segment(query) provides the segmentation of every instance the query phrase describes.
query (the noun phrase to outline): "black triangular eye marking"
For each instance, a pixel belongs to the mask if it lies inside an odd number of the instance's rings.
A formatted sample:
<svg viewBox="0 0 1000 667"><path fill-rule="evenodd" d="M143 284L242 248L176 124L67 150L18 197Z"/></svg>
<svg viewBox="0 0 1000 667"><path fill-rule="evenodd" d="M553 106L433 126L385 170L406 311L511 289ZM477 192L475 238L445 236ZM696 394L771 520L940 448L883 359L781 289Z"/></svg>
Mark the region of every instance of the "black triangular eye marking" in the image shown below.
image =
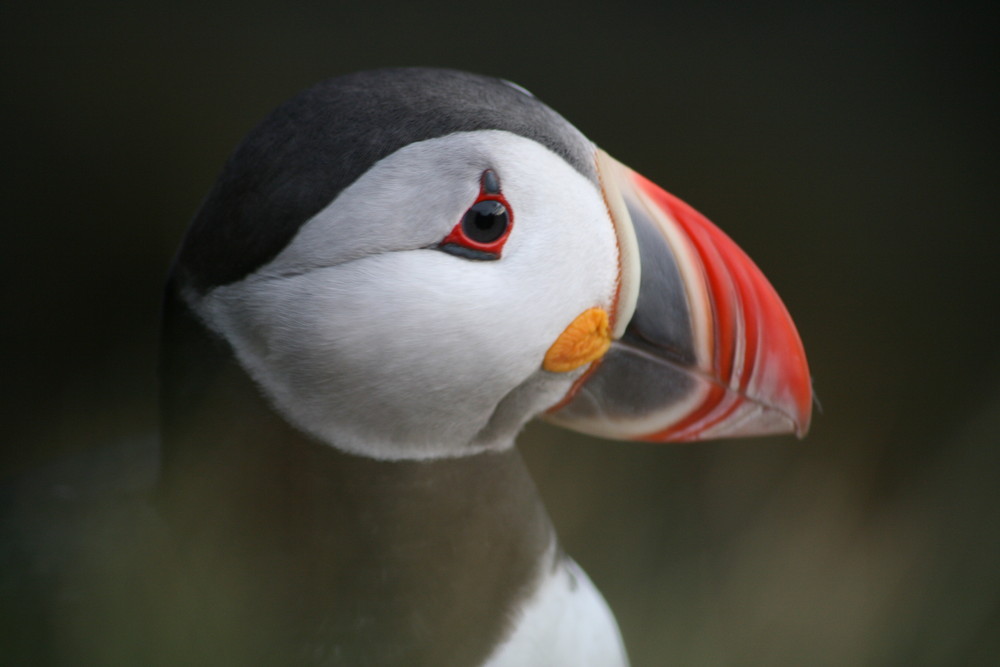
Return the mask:
<svg viewBox="0 0 1000 667"><path fill-rule="evenodd" d="M433 246L434 249L441 250L455 256L470 260L481 261L495 261L501 258L499 255L494 253L486 252L466 247L453 243L447 243Z"/></svg>
<svg viewBox="0 0 1000 667"><path fill-rule="evenodd" d="M488 169L482 174L481 185L483 194L496 195L500 195L500 186L498 177L493 170Z"/></svg>

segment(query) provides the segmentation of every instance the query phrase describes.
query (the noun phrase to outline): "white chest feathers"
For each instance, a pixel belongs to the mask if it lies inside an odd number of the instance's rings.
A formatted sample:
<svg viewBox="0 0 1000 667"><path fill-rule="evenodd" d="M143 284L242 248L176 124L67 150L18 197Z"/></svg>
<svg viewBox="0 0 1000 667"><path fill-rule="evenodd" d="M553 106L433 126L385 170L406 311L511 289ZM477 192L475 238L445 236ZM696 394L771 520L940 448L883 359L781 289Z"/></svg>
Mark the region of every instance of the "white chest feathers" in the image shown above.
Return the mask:
<svg viewBox="0 0 1000 667"><path fill-rule="evenodd" d="M617 624L606 602L583 570L567 556L556 568L546 568L536 591L524 604L513 621L513 629L485 663L483 667L628 667L628 660Z"/></svg>

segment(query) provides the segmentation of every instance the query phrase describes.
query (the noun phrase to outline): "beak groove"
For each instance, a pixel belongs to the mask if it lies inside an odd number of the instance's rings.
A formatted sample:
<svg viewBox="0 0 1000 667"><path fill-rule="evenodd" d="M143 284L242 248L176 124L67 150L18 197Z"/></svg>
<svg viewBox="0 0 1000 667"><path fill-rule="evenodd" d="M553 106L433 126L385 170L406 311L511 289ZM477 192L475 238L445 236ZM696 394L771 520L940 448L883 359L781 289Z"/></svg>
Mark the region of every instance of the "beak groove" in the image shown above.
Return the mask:
<svg viewBox="0 0 1000 667"><path fill-rule="evenodd" d="M620 280L612 322L612 342L609 350L563 400L548 412L548 419L571 428L606 437L665 442L682 442L715 438L784 433L805 436L810 421L812 398L809 372L802 344L791 318L772 286L745 253L724 233L693 208L598 149L597 162L604 194L619 242Z"/></svg>

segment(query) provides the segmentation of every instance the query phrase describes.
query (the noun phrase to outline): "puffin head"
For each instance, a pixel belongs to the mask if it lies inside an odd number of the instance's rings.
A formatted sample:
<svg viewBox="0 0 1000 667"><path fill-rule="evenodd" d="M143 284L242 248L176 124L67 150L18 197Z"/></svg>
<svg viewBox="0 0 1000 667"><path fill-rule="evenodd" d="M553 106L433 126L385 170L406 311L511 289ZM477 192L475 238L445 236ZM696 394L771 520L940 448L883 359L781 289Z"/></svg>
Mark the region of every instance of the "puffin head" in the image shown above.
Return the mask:
<svg viewBox="0 0 1000 667"><path fill-rule="evenodd" d="M507 448L526 421L539 415L570 428L606 437L663 441L788 432L804 435L810 419L811 389L802 345L785 307L759 270L731 240L696 211L607 155L557 114L520 87L497 79L437 69L393 69L359 73L318 84L274 111L238 147L190 227L174 266L170 286L173 299L231 354L273 411L299 431L345 452L386 460L452 457Z"/></svg>

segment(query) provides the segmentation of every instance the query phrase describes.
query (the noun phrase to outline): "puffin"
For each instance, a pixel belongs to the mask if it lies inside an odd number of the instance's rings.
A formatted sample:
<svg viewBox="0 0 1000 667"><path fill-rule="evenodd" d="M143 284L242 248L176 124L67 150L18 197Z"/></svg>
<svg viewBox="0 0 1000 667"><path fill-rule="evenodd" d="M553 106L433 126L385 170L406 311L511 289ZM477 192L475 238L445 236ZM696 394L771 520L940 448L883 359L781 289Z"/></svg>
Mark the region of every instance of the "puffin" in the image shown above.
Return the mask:
<svg viewBox="0 0 1000 667"><path fill-rule="evenodd" d="M236 148L189 226L170 270L164 297L160 360L161 436L145 489L128 496L143 509L110 529L84 561L113 571L86 580L105 600L99 613L78 594L59 603L90 620L74 623L76 642L54 654L76 665L115 659L142 664L421 666L626 666L629 659L613 614L587 574L564 552L514 439L536 417L582 433L617 440L684 442L755 435L807 433L813 397L801 338L774 288L738 246L696 210L610 156L526 89L502 79L445 69L395 68L349 74L318 83L272 111Z"/></svg>

